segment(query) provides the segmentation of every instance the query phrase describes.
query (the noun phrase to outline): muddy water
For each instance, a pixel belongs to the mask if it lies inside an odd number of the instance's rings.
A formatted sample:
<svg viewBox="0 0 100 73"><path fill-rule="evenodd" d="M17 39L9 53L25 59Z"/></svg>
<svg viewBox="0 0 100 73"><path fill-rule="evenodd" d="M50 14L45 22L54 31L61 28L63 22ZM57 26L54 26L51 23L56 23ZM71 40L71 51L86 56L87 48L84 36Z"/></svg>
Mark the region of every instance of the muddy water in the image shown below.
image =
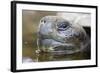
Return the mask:
<svg viewBox="0 0 100 73"><path fill-rule="evenodd" d="M25 62L39 62L54 61L62 61L75 60L79 60L90 59L90 53L86 52L81 52L73 54L68 55L66 54L58 55L51 53L44 53L36 54L37 46L37 42L36 44L37 40L37 33L39 21L43 16L50 15L57 15L57 12L53 12L39 11L25 10L23 10L22 15L22 40L23 38L22 42L23 40L22 45L23 43L22 47L23 45L22 50L22 61Z"/></svg>

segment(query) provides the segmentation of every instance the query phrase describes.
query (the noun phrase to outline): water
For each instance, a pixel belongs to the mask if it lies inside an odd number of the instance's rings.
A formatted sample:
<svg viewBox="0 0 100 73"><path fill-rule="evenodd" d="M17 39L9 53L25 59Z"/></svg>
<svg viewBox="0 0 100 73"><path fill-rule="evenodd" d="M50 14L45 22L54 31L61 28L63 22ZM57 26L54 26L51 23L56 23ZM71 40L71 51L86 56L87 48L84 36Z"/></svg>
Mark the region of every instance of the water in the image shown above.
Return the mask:
<svg viewBox="0 0 100 73"><path fill-rule="evenodd" d="M41 62L54 61L66 61L71 60L69 61L74 60L81 60L90 59L90 57L89 53L85 52L80 52L73 54L60 54L60 55L52 53L42 53L44 52L40 53L36 53L37 46L36 45L34 46L32 42L30 43L26 42L28 43L24 42L23 47L23 62Z"/></svg>

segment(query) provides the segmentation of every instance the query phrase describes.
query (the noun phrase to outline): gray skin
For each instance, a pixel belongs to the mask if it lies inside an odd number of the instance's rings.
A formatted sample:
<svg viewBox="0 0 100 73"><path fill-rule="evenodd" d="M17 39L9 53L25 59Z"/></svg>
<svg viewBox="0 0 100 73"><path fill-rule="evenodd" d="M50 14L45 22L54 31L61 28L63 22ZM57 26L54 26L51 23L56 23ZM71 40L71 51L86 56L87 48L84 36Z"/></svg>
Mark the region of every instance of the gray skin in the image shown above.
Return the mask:
<svg viewBox="0 0 100 73"><path fill-rule="evenodd" d="M87 40L88 38L86 33L82 26L78 25L80 24L75 24L66 20L66 19L56 16L47 16L43 17L40 21L38 31L38 37L37 41L38 49L36 52L43 52L56 53L71 54L78 52L83 51L85 47L86 47L88 43Z"/></svg>

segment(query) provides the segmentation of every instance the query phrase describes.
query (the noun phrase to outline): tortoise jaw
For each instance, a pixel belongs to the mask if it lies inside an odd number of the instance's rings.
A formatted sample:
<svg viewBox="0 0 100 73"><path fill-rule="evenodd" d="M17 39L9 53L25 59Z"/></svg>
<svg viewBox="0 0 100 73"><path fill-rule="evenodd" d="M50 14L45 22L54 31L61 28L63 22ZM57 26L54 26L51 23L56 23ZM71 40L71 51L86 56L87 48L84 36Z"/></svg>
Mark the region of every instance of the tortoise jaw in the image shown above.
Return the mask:
<svg viewBox="0 0 100 73"><path fill-rule="evenodd" d="M72 54L76 52L79 52L80 51L80 47L74 46L76 45L70 45L72 44L68 45L69 44L65 45L58 45L54 47L51 47L54 49L50 52L58 54Z"/></svg>

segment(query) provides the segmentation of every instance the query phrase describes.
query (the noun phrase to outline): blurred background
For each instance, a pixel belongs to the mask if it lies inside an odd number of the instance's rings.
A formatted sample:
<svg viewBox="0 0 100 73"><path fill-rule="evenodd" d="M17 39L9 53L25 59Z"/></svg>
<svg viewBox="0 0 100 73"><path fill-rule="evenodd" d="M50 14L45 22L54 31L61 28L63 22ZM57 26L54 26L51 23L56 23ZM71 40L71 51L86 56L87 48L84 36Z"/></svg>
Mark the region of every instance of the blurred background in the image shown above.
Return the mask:
<svg viewBox="0 0 100 73"><path fill-rule="evenodd" d="M55 55L48 53L36 54L35 52L37 48L37 32L40 19L45 16L49 15L60 16L72 22L77 23L81 25L85 28L86 28L87 35L88 33L90 37L90 29L91 25L90 27L91 21L91 14L87 13L82 13L66 12L59 12L53 11L55 12L51 11L41 11L27 10L23 10L22 13L22 33L23 45L22 54L23 58L22 56L23 60L21 61L26 62L39 62L52 61L56 61L71 60L77 60L90 59L90 54L84 53L81 52L69 55Z"/></svg>

